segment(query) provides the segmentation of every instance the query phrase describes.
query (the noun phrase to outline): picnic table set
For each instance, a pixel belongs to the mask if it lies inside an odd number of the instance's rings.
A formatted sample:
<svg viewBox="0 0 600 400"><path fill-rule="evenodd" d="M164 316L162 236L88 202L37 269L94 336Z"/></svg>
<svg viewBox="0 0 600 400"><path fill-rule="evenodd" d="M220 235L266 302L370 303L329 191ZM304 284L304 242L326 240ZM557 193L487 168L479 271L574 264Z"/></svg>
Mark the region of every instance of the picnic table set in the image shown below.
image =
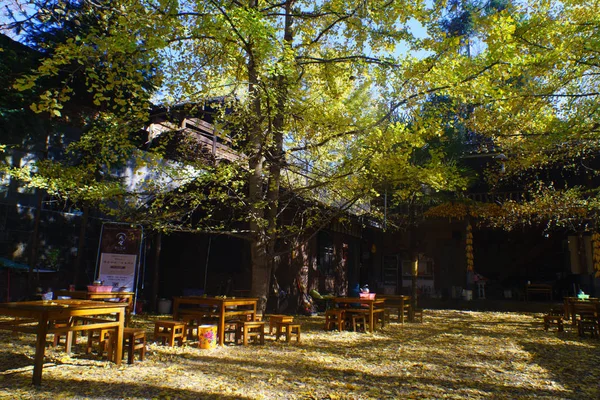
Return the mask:
<svg viewBox="0 0 600 400"><path fill-rule="evenodd" d="M0 315L12 318L0 320L0 329L36 334L36 347L32 380L34 385L41 385L43 364L48 334L54 334L54 347L64 335L66 353L70 353L74 337L79 331L88 335L86 353L96 344L100 357L106 352L108 360L120 365L125 354L129 364L133 364L136 353L143 361L146 349L146 333L144 329L128 327L133 309L134 293L129 291L88 290L69 290L59 290L54 293L56 299L0 303ZM276 341L283 337L288 342L301 340L301 324L290 315L269 315L264 318L257 311L258 298L196 295L174 297L172 319L155 319L154 324L154 341L169 346L182 345L188 340L196 340L200 349L210 349L227 344L247 345L251 342L265 344L265 335L273 335ZM379 322L383 328L389 320L389 309L395 307L398 311L398 322L404 322L411 311L409 296L376 295L372 293L361 293L360 297L331 297L331 306L325 313L325 329L330 329L373 332Z"/></svg>
<svg viewBox="0 0 600 400"><path fill-rule="evenodd" d="M388 321L389 323L389 313L390 309L397 309L398 322L402 323L409 318L411 313L420 317L422 322L422 310L411 310L410 303L410 296L400 295L378 295L374 293L360 293L358 297L335 297L331 300L334 306L326 310L325 315L325 330L336 330L340 331L345 330L372 332L376 329L376 324L381 324L382 329Z"/></svg>
<svg viewBox="0 0 600 400"><path fill-rule="evenodd" d="M553 306L543 318L545 330L549 330L550 327L555 325L560 333L564 331L565 325L569 323L573 329L577 329L578 335L582 337L589 332L593 338L600 338L600 299L591 297L581 293L576 297L564 297L562 306Z"/></svg>
<svg viewBox="0 0 600 400"><path fill-rule="evenodd" d="M66 354L70 354L75 335L80 332L88 335L86 353L90 353L94 343L98 343L98 351L101 356L106 351L108 359L120 365L125 352L129 364L134 363L134 353L138 352L143 361L146 345L146 335L143 329L129 328L133 306L134 292L96 284L88 286L88 290L77 290L71 285L70 290L56 290L50 298L45 296L38 300L0 303L0 315L10 317L0 321L0 329L15 332L31 333L36 335L36 341L32 381L34 385L41 385L43 362L49 334L54 335L53 346L57 346L60 338L64 337Z"/></svg>

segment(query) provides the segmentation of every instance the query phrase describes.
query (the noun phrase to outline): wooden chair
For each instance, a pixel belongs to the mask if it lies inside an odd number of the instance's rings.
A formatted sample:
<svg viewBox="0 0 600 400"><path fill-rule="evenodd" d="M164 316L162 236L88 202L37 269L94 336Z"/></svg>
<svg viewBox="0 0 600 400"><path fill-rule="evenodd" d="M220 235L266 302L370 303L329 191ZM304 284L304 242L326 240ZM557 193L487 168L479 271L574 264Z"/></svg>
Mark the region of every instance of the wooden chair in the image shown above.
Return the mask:
<svg viewBox="0 0 600 400"><path fill-rule="evenodd" d="M275 340L277 341L281 335L285 335L286 342L290 342L292 338L295 334L297 342L300 342L301 338L301 325L296 323L290 322L277 322L276 325L276 334Z"/></svg>
<svg viewBox="0 0 600 400"><path fill-rule="evenodd" d="M155 321L154 340L157 341L160 339L163 345L167 342L169 346L174 346L176 339L181 347L186 340L186 326L185 322L180 321L168 320L158 320L160 321Z"/></svg>
<svg viewBox="0 0 600 400"><path fill-rule="evenodd" d="M244 346L248 345L249 340L252 339L258 340L261 345L264 345L265 325L264 321L237 321L237 325L235 341L238 344L241 340Z"/></svg>

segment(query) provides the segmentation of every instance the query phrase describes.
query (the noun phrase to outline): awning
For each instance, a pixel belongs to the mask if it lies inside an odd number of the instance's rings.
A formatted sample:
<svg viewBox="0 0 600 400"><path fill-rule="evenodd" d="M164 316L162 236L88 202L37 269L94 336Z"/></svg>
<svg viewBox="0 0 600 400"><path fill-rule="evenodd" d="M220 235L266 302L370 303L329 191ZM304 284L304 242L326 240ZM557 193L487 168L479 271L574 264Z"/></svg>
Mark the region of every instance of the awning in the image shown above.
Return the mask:
<svg viewBox="0 0 600 400"><path fill-rule="evenodd" d="M4 257L0 257L0 269L3 268L10 269L14 270L29 271L29 265L21 263L16 262L10 259ZM46 269L39 269L35 268L34 267L33 272L38 272L42 273L49 272L55 272L57 271Z"/></svg>

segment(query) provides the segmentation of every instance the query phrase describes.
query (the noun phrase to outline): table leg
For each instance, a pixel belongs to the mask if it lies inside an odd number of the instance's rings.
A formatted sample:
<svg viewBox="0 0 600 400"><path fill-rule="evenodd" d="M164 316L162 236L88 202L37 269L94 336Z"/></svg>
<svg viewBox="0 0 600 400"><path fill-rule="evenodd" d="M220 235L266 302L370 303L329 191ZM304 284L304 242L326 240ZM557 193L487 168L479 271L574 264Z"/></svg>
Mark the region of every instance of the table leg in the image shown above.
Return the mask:
<svg viewBox="0 0 600 400"><path fill-rule="evenodd" d="M71 331L67 331L66 333L65 346L65 350L68 355L71 353L73 338L74 333ZM75 323L75 319L70 317L67 324L70 329Z"/></svg>
<svg viewBox="0 0 600 400"><path fill-rule="evenodd" d="M116 365L120 365L122 360L123 350L123 339L125 314L125 310L122 309L118 312L117 317L119 322L119 326L117 328L117 334L115 346L116 353L115 353L114 357Z"/></svg>
<svg viewBox="0 0 600 400"><path fill-rule="evenodd" d="M372 334L374 331L374 307L373 303L370 304L369 315L369 321L370 327L369 329Z"/></svg>
<svg viewBox="0 0 600 400"><path fill-rule="evenodd" d="M219 321L218 333L219 339L219 345L222 346L224 345L225 320L225 306L223 302L220 306Z"/></svg>
<svg viewBox="0 0 600 400"><path fill-rule="evenodd" d="M48 313L43 313L38 322L37 332L36 347L35 357L34 361L33 378L33 384L37 386L41 385L42 374L43 364L45 352L46 342L46 338L48 330Z"/></svg>
<svg viewBox="0 0 600 400"><path fill-rule="evenodd" d="M174 320L178 320L179 318L179 300L178 298L174 298L173 307L173 318Z"/></svg>
<svg viewBox="0 0 600 400"><path fill-rule="evenodd" d="M399 315L398 313L399 322L403 324L404 322L404 299L401 299L400 302Z"/></svg>

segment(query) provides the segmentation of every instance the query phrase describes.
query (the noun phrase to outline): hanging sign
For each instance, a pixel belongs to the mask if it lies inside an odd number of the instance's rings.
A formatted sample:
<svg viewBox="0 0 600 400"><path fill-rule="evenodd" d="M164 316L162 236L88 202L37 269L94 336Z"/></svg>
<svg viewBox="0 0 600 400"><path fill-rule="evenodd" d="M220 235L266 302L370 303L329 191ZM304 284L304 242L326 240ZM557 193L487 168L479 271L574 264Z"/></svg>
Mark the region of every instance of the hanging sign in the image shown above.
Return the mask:
<svg viewBox="0 0 600 400"><path fill-rule="evenodd" d="M100 256L98 272L98 280L103 281L103 284L117 289L121 288L125 288L129 291L133 291L135 284L135 277L139 260L139 255L141 242L142 232L141 228L126 226L128 225L107 224L103 226L100 245Z"/></svg>

